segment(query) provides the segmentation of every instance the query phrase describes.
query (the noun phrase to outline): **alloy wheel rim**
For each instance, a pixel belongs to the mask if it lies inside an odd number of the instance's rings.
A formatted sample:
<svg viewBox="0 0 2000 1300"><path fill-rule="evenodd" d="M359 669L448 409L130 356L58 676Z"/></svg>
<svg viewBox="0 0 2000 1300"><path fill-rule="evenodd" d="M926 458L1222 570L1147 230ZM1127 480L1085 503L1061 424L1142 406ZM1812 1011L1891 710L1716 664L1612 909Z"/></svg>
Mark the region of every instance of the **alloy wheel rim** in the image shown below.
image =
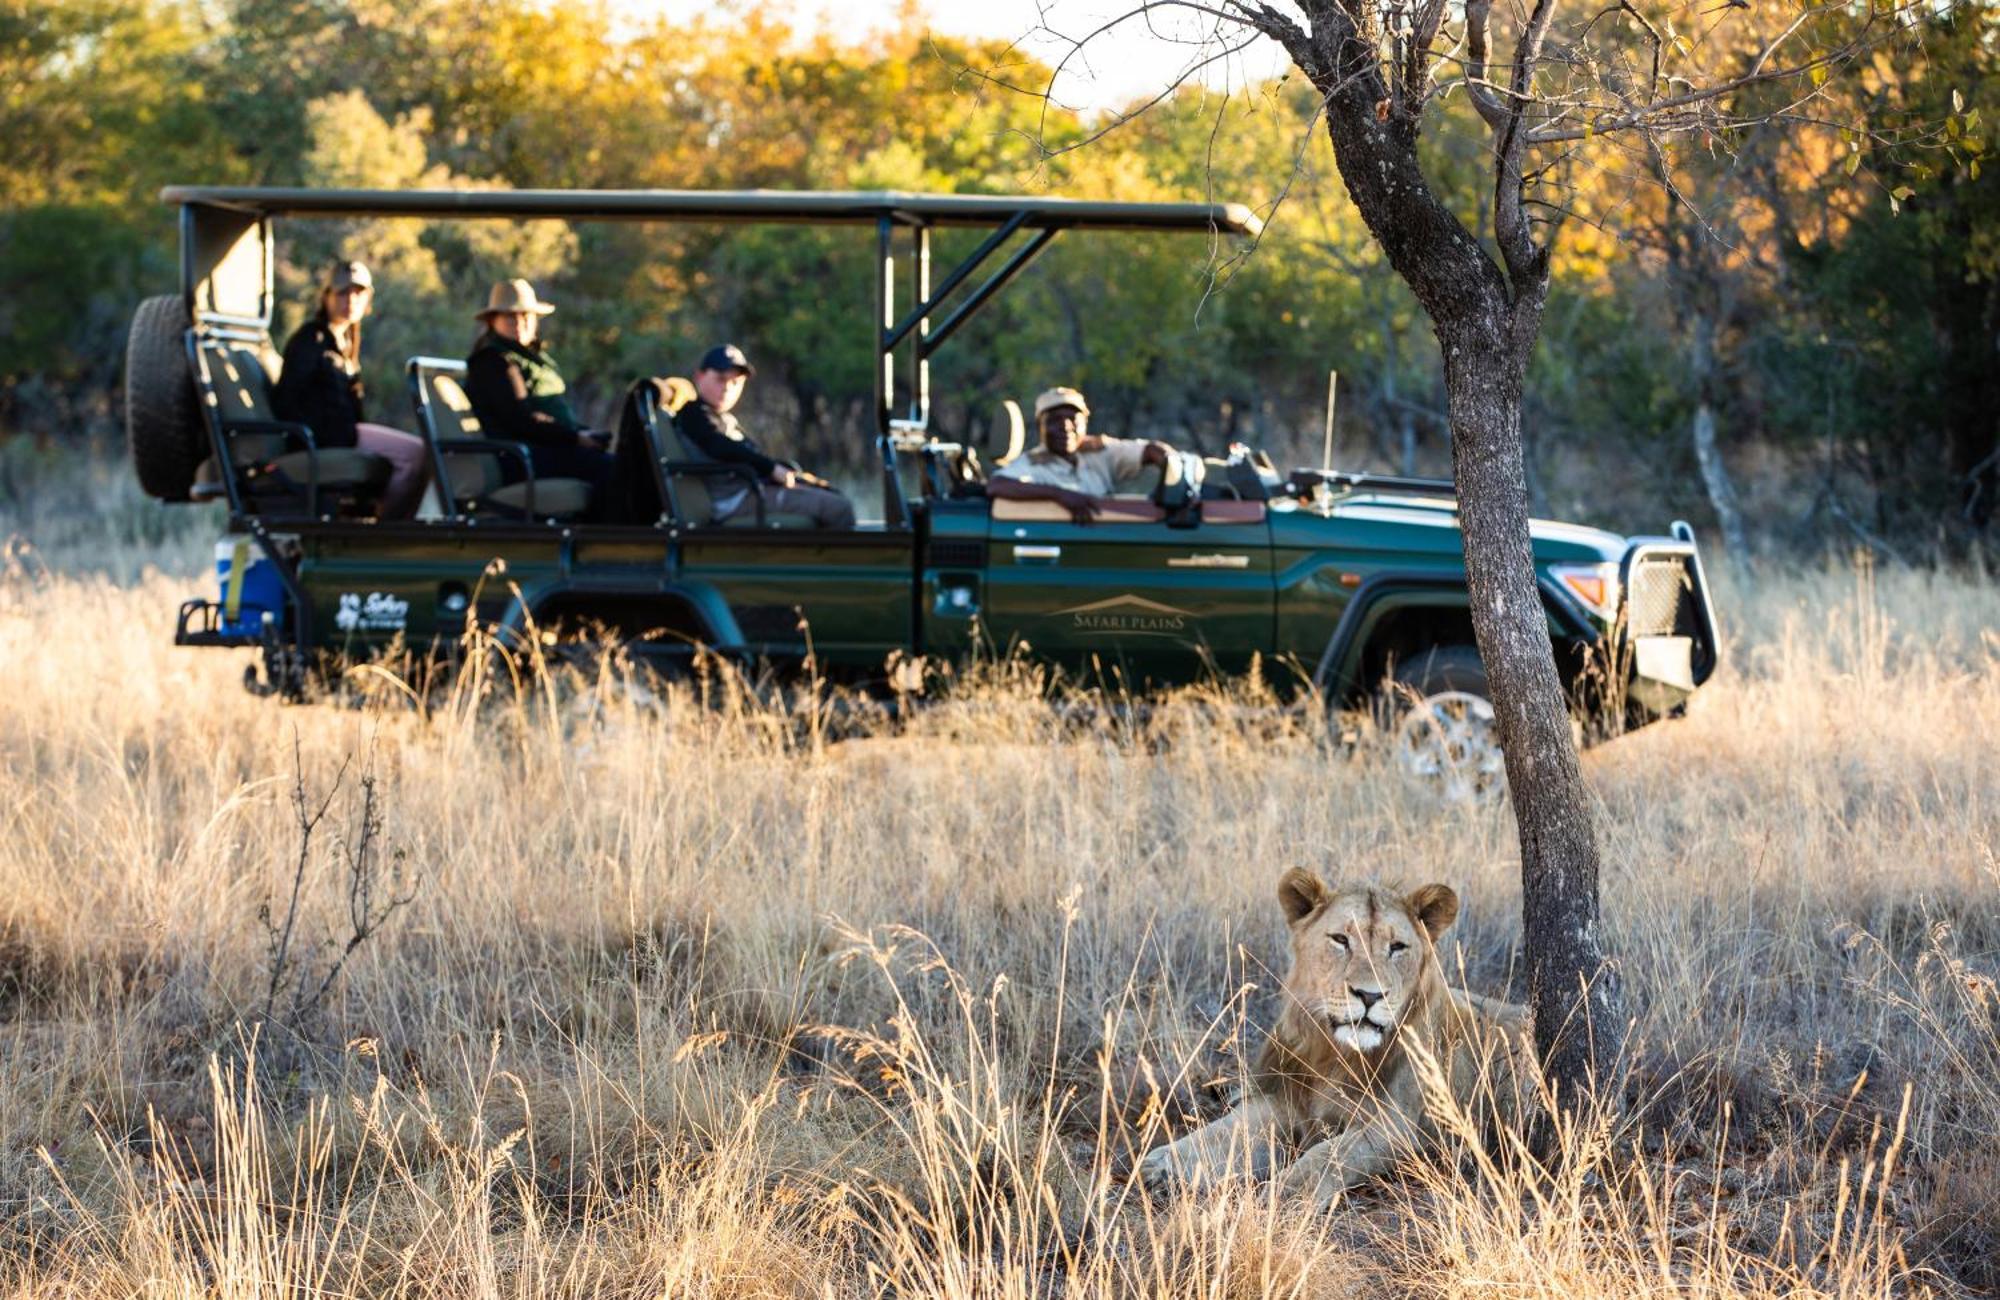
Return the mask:
<svg viewBox="0 0 2000 1300"><path fill-rule="evenodd" d="M1447 802L1476 803L1493 799L1505 786L1505 769L1491 702L1473 693L1453 690L1436 693L1418 700L1398 722L1395 740L1398 766L1406 775L1429 786Z"/></svg>

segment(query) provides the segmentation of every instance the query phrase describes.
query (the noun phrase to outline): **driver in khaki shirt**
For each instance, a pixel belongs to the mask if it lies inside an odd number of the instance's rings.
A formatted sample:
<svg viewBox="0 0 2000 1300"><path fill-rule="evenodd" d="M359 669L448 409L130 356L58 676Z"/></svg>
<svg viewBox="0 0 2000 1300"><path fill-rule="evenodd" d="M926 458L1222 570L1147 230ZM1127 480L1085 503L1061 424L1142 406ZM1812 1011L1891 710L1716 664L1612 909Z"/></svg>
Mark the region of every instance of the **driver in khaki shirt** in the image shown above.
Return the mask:
<svg viewBox="0 0 2000 1300"><path fill-rule="evenodd" d="M986 487L989 498L1053 501L1066 508L1077 525L1089 525L1100 511L1095 498L1108 496L1140 476L1146 465L1164 466L1172 453L1167 444L1156 441L1105 437L1087 433L1089 409L1082 393L1070 387L1055 387L1040 394L1035 401L1035 416L1041 444L996 472Z"/></svg>

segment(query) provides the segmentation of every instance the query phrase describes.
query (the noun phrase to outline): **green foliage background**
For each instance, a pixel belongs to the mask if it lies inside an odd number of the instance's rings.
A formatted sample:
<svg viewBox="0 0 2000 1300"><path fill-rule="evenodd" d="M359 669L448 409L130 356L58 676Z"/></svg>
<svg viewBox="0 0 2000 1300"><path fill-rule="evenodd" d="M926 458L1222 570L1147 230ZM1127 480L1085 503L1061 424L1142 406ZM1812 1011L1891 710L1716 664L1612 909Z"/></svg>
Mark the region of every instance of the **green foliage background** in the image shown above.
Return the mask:
<svg viewBox="0 0 2000 1300"><path fill-rule="evenodd" d="M1064 381L1090 392L1100 428L1165 436L1210 449L1247 437L1292 460L1317 459L1327 369L1342 372L1338 459L1350 466L1437 473L1449 467L1434 342L1346 204L1307 92L1290 80L1226 96L1189 91L1079 149L1098 127L999 84L1037 82L1006 45L897 34L849 46L754 13L711 28L632 24L599 8L500 0L6 0L0 15L0 429L69 448L116 437L124 330L137 300L176 286L174 214L156 196L174 182L390 186L892 188L1250 202L1272 222L1254 251L1183 238L1070 235L946 349L934 371L935 424L948 434L983 425L996 401ZM1700 257L1678 254L1655 187L1616 164L1576 169L1572 220L1529 398L1530 491L1538 510L1637 530L1712 517L1688 432L1696 404L1708 403L1756 545L1791 548L1865 536L1890 547L1964 549L1988 533L2000 411L2000 195L1977 163L1994 113L1995 9L1952 4L1843 91L1855 112L1947 123L1951 147L1889 157L1829 133L1784 129L1689 142L1674 165L1711 229ZM739 339L760 363L751 421L813 462L852 462L867 418L870 230L351 222L289 224L281 233L279 341L307 310L317 269L336 254L370 261L380 288L368 339L375 416L408 424L399 366L409 353L461 354L491 279L526 274L559 306L551 339L598 422L634 375L680 371L715 337ZM1486 181L1476 138L1440 130L1428 147L1473 227ZM1700 328L1712 342L1714 366L1699 378L1687 351ZM936 250L943 266L971 237L947 234Z"/></svg>

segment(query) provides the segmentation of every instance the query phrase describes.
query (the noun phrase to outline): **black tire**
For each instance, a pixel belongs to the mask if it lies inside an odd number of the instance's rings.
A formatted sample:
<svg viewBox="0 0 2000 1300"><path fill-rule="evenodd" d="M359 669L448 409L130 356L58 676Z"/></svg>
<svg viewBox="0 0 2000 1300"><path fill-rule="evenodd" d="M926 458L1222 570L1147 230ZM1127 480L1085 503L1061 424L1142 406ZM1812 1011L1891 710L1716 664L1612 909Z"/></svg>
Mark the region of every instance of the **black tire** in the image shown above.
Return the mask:
<svg viewBox="0 0 2000 1300"><path fill-rule="evenodd" d="M1448 691L1460 691L1491 701L1491 694L1486 672L1476 647L1462 644L1441 646L1418 652L1396 669L1392 679L1396 687L1404 688L1422 698Z"/></svg>
<svg viewBox="0 0 2000 1300"><path fill-rule="evenodd" d="M199 465L211 455L184 346L190 319L184 299L174 294L144 300L135 313L128 337L125 383L127 436L134 469L143 491L163 501L187 501Z"/></svg>

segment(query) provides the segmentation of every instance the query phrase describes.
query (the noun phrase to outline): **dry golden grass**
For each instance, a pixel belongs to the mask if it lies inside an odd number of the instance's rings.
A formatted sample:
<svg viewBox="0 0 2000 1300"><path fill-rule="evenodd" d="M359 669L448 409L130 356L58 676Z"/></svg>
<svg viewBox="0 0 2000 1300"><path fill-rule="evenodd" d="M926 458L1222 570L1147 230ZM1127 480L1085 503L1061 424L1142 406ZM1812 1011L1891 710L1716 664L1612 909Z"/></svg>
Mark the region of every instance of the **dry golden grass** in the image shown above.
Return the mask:
<svg viewBox="0 0 2000 1300"><path fill-rule="evenodd" d="M1552 1177L1466 1153L1305 1219L1258 1187L1149 1202L1119 1176L1146 1119L1213 1114L1272 1000L1282 932L1271 891L1288 863L1346 877L1452 881L1468 904L1446 950L1477 989L1506 994L1518 968L1518 862L1505 810L1438 808L1400 781L1367 736L1352 749L1244 686L1185 693L1142 718L1063 719L1004 669L865 737L797 702L732 694L717 707L604 674L519 698L461 687L416 710L383 686L293 709L240 692L241 657L169 646L170 612L199 579L138 572L143 549L107 541L60 552L67 574L17 550L0 582L0 1223L0 1285L21 1296L1234 1296L1968 1293L2000 1287L2000 967L1999 589L1984 577L1826 568L1727 590L1728 667L1687 717L1588 754L1605 853L1607 922L1635 1018L1629 1127L1576 1126ZM284 908L298 857L293 748L311 797L334 797L306 867L299 942L344 941L361 770L376 777L384 847L415 875L414 900L353 954L318 1011L258 1023L271 980L262 907ZM200 544L133 535L194 573Z"/></svg>

